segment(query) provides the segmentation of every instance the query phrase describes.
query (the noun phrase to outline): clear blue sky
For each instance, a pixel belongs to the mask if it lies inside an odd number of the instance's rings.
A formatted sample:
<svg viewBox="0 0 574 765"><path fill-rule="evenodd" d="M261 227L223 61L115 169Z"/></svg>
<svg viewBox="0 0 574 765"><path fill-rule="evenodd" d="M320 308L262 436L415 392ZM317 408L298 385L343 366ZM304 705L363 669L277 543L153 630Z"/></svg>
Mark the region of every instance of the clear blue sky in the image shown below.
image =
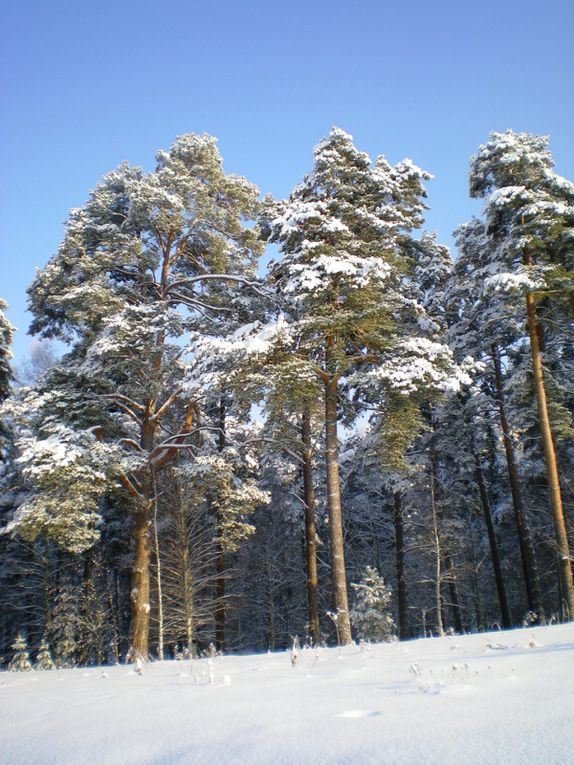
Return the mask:
<svg viewBox="0 0 574 765"><path fill-rule="evenodd" d="M393 163L407 155L437 177L429 186L431 210L426 225L449 244L452 230L479 209L467 194L468 158L493 130L512 129L550 135L557 171L574 179L574 4L569 0L432 1L336 0L202 0L102 0L84 3L64 0L11 0L0 11L2 134L0 145L0 295L10 302L9 318L19 329L14 349L18 362L29 348L25 291L35 272L56 250L69 208L81 205L99 178L123 160L152 169L157 148L168 148L177 134L206 131L218 137L226 169L246 176L264 192L284 197L311 166L313 146L336 124L354 135L357 146L373 155L384 153Z"/></svg>

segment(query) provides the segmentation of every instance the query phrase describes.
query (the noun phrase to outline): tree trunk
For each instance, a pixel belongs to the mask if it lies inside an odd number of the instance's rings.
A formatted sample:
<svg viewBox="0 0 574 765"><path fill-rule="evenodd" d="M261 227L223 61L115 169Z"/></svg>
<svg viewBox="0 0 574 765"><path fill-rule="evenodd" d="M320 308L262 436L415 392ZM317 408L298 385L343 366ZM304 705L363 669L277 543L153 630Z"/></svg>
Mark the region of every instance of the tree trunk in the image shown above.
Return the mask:
<svg viewBox="0 0 574 765"><path fill-rule="evenodd" d="M337 412L337 376L332 376L325 382L326 462L327 501L329 519L331 571L334 607L337 617L338 637L341 645L350 644L352 640L347 591L343 536L338 457ZM327 369L331 367L329 355L335 340L329 338L327 353Z"/></svg>
<svg viewBox="0 0 574 765"><path fill-rule="evenodd" d="M318 604L317 542L316 537L315 514L315 502L312 467L311 420L309 408L305 408L302 419L303 467L303 482L305 506L305 545L309 628L312 645L318 645L320 641L320 626Z"/></svg>
<svg viewBox="0 0 574 765"><path fill-rule="evenodd" d="M219 652L223 651L225 635L225 622L226 618L225 607L225 591L226 587L225 576L226 563L225 558L225 552L221 542L217 542L216 570L216 605L214 614L215 626L215 640L216 646ZM225 419L226 415L225 402L221 399L218 409L219 426L218 437L218 452L222 453L226 444ZM221 528L221 519L218 517L218 524ZM222 536L219 532L218 536Z"/></svg>
<svg viewBox="0 0 574 765"><path fill-rule="evenodd" d="M399 637L403 640L411 637L409 622L406 581L405 574L405 555L404 532L404 520L402 510L402 499L400 491L395 491L394 496L394 518L395 540L395 548L397 579L398 612L399 616Z"/></svg>
<svg viewBox="0 0 574 765"><path fill-rule="evenodd" d="M178 481L177 490L177 515L176 517L178 538L177 543L180 549L181 555L177 557L180 564L181 590L187 649L189 653L189 656L193 656L193 638L194 624L193 587L189 549L189 535L184 502L184 498L181 486Z"/></svg>
<svg viewBox="0 0 574 765"><path fill-rule="evenodd" d="M216 604L214 613L215 629L215 643L219 653L223 650L225 635L225 554L222 547L218 542L217 548L216 567L216 585L215 590Z"/></svg>
<svg viewBox="0 0 574 765"><path fill-rule="evenodd" d="M458 592L456 574L449 551L445 551L443 560L445 566L446 576L448 580L450 599L450 605L456 632L462 635L463 629L462 616L460 602L458 595Z"/></svg>
<svg viewBox="0 0 574 765"><path fill-rule="evenodd" d="M439 635L444 637L444 622L442 606L441 585L441 561L442 557L440 536L439 532L437 507L436 498L436 472L434 454L431 457L431 472L430 491L432 522L432 533L435 558L435 577L434 588L437 629Z"/></svg>
<svg viewBox="0 0 574 765"><path fill-rule="evenodd" d="M150 577L151 553L150 536L155 498L153 476L150 471L144 478L142 489L142 495L137 504L133 534L135 548L134 553L134 563L132 569L130 599L131 609L130 632L130 648L128 652L130 660L134 662L139 659L147 661L149 657L150 590ZM140 443L143 450L149 454L153 449L155 437L154 425L148 420L142 424ZM151 401L148 405L148 415L151 409Z"/></svg>
<svg viewBox="0 0 574 765"><path fill-rule="evenodd" d="M269 625L268 650L274 650L276 641L275 618L274 589L274 584L271 566L269 559L270 553L268 549L267 553L268 555L266 563L267 585L267 597L268 611Z"/></svg>
<svg viewBox="0 0 574 765"><path fill-rule="evenodd" d="M139 658L145 661L149 658L150 585L150 566L151 558L150 549L151 503L147 498L142 500L136 512L134 532L135 551L134 562L132 571L130 600L131 605L130 642L129 657L134 662Z"/></svg>
<svg viewBox="0 0 574 765"><path fill-rule="evenodd" d="M498 545L496 537L490 504L486 487L482 468L479 457L475 453L475 475L480 495L482 508L488 535L491 556L501 615L501 620L503 628L509 628L513 625L508 604L500 560Z"/></svg>
<svg viewBox="0 0 574 765"><path fill-rule="evenodd" d="M574 619L574 585L567 533L564 517L554 441L551 430L544 384L536 311L536 300L533 293L529 292L526 295L526 304L532 363L533 377L536 397L538 421L541 434L547 475L550 503L553 519L559 567L559 576L562 599L561 608L566 619ZM530 256L526 250L523 253L523 261L526 266L533 265Z"/></svg>
<svg viewBox="0 0 574 765"><path fill-rule="evenodd" d="M162 576L162 571L157 522L157 494L155 476L153 482L154 489L153 530L154 551L156 566L157 609L158 634L157 647L157 655L160 660L164 660L164 622L163 599Z"/></svg>
<svg viewBox="0 0 574 765"><path fill-rule="evenodd" d="M544 621L544 616L538 571L532 536L528 522L521 491L519 475L505 407L502 386L502 376L499 350L496 345L492 345L492 352L497 400L511 490L512 499L516 522L529 609L537 615L539 621Z"/></svg>

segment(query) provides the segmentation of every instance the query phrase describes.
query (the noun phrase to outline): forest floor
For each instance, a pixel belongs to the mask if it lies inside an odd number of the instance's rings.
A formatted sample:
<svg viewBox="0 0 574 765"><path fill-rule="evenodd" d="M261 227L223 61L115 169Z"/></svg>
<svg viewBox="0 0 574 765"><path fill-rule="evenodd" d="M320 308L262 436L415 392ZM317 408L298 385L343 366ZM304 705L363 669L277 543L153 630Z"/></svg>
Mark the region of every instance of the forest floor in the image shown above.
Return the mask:
<svg viewBox="0 0 574 765"><path fill-rule="evenodd" d="M140 676L130 666L0 673L0 760L3 765L280 765L498 765L566 765L574 761L574 624L373 645L302 650L293 667L289 652L220 657L190 661L166 661L145 665Z"/></svg>

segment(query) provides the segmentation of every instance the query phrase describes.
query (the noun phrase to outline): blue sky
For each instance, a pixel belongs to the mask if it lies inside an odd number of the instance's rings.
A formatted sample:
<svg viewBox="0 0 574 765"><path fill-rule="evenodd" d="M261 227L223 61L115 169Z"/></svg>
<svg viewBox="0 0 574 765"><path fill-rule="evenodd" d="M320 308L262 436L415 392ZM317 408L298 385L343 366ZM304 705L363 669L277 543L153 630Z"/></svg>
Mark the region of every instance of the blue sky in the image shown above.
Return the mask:
<svg viewBox="0 0 574 765"><path fill-rule="evenodd" d="M246 176L264 192L284 197L312 165L312 147L336 124L354 135L357 146L373 155L384 153L392 163L406 156L436 175L429 187L427 226L449 245L453 228L481 209L467 193L468 158L493 130L513 129L551 135L550 147L559 173L574 179L574 66L572 56L574 5L570 0L457 2L412 0L401 4L373 0L233 1L123 0L81 3L62 0L11 1L1 11L0 82L3 111L0 165L0 295L10 302L9 319L19 328L14 346L17 363L27 353L31 339L26 336L25 291L37 267L42 267L57 248L69 208L81 205L99 178L123 160L152 169L156 149L168 148L177 134L205 131L218 137L226 169Z"/></svg>

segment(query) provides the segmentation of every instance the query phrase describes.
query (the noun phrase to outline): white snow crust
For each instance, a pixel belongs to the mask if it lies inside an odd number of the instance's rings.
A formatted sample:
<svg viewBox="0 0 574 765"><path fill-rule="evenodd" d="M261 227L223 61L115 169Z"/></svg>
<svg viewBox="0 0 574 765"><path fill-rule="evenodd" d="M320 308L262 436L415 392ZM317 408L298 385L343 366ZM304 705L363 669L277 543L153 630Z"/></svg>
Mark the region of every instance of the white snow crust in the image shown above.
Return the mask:
<svg viewBox="0 0 574 765"><path fill-rule="evenodd" d="M0 758L3 765L232 765L321 765L568 765L574 751L574 623L476 635L421 639L399 643L302 650L293 668L289 652L223 657L190 661L165 661L145 665L140 676L129 666L0 674Z"/></svg>

